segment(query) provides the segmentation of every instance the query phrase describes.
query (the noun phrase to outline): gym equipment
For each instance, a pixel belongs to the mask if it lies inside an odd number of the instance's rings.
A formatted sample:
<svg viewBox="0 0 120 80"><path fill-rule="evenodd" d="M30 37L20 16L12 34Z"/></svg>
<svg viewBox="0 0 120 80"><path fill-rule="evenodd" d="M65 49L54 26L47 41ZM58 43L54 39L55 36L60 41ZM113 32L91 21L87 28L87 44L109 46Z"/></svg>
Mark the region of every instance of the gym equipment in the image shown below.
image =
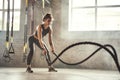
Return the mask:
<svg viewBox="0 0 120 80"><path fill-rule="evenodd" d="M15 54L13 44L13 30L14 16L14 0L12 2L12 15L11 28L11 39L9 42L9 34L10 20L10 0L8 0L8 4L7 15L7 26L6 30L7 28L6 33L6 47L4 52L3 55L5 62L9 62L13 59L10 57L10 54ZM10 47L9 45L10 43Z"/></svg>
<svg viewBox="0 0 120 80"><path fill-rule="evenodd" d="M23 62L25 62L27 58L27 31L28 23L27 25L28 19L28 7L29 9L28 3L30 3L29 0L26 0L26 10L24 11L26 11L25 15L25 19L24 32L24 42L23 55ZM42 1L42 9L41 12L43 17L44 13L45 5L46 1L50 6L50 2L48 0L35 0L31 0L31 24L30 33L33 34L34 26L34 6L36 2L37 4L38 5L39 5L39 3L37 3L39 1L41 4L41 1Z"/></svg>
<svg viewBox="0 0 120 80"><path fill-rule="evenodd" d="M54 53L53 54L57 57L52 61L51 62L50 57L48 53L45 55L46 59L49 64L50 65L54 64L56 61L57 60L58 60L67 65L77 65L82 63L88 60L89 59L99 51L102 49L103 49L109 53L113 59L116 65L119 72L120 72L120 66L118 60L118 58L115 48L111 45L110 44L102 45L98 43L94 42L80 42L70 45L61 51L58 55ZM68 63L64 61L61 59L60 60L60 56L63 56L61 55L69 49L73 47L78 46L79 45L93 45L98 47L100 47L93 52L93 53L83 60L75 63ZM42 0L42 8L43 6L42 14L44 14L45 1L49 1L47 0ZM111 49L112 50L109 49L110 47ZM27 10L26 11L27 13Z"/></svg>
<svg viewBox="0 0 120 80"><path fill-rule="evenodd" d="M13 3L12 8L12 15L11 28L11 40L10 43L11 41L9 49L9 54L15 54L14 48L13 45L13 29L14 17L14 0L13 1L12 5Z"/></svg>
<svg viewBox="0 0 120 80"><path fill-rule="evenodd" d="M80 64L86 61L92 57L93 55L95 55L97 52L100 51L101 49L103 49L109 53L113 59L117 67L118 71L120 72L120 65L119 64L117 53L114 47L112 45L109 44L106 44L106 45L101 45L101 44L95 42L80 42L70 45L64 49L58 55L56 53L53 53L56 57L53 61L51 61L50 65L54 64L56 62L56 60L58 60L63 63L67 65L77 65ZM75 63L68 63L68 62L66 62L61 59L60 59L60 56L62 56L64 52L65 52L71 48L75 47L75 46L78 46L78 45L94 45L94 46L98 46L99 48L95 50L92 54L87 57L88 57L81 61ZM46 56L46 58L48 58L49 61L49 58L48 57L50 56ZM110 49L112 49L110 50ZM111 51L111 50L113 50Z"/></svg>
<svg viewBox="0 0 120 80"><path fill-rule="evenodd" d="M26 4L25 15L25 19L24 32L24 42L23 55L23 62L25 62L27 55L27 30L28 24L27 26L28 18L28 0L26 0Z"/></svg>
<svg viewBox="0 0 120 80"><path fill-rule="evenodd" d="M10 24L9 26L10 22L10 0L7 0L8 4L7 14L7 18L6 31L6 46L5 50L3 54L3 58L4 58L6 62L8 62L12 59L11 58L9 54L9 28Z"/></svg>
<svg viewBox="0 0 120 80"><path fill-rule="evenodd" d="M33 34L34 30L34 6L35 2L36 1L32 0L31 13L31 34Z"/></svg>

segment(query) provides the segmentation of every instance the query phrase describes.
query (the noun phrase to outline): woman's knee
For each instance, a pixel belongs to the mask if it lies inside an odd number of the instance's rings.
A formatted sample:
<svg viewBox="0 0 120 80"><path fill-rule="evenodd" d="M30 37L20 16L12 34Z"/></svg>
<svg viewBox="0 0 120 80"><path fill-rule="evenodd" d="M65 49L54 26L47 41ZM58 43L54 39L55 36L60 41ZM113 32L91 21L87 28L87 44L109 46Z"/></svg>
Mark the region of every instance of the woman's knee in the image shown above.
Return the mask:
<svg viewBox="0 0 120 80"><path fill-rule="evenodd" d="M33 55L33 53L34 51L30 49L29 54Z"/></svg>

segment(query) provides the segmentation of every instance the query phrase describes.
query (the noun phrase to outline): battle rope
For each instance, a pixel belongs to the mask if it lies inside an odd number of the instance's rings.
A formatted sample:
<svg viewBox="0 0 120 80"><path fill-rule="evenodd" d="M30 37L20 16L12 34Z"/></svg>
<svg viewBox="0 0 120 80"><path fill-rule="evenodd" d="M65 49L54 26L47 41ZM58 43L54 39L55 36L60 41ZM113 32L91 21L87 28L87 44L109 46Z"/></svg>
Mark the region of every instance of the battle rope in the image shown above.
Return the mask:
<svg viewBox="0 0 120 80"><path fill-rule="evenodd" d="M51 65L56 62L57 59L63 63L67 65L77 65L80 64L88 60L88 59L91 58L93 55L95 55L95 53L97 53L98 51L102 49L106 50L111 56L112 57L117 67L118 70L120 72L120 66L118 61L118 58L116 51L112 45L106 44L106 45L102 45L98 43L95 43L95 42L80 42L70 45L63 50L58 55L54 53L55 56L57 57L50 64ZM95 50L92 54L88 56L87 58L85 58L84 60L75 63L68 63L62 60L62 59L60 59L60 57L63 53L69 49L75 46L78 46L78 45L88 45L89 44L89 45L95 45L95 46L98 46L99 48ZM109 48L111 48L111 50ZM107 48L107 47L109 47ZM111 51L112 50L112 51Z"/></svg>

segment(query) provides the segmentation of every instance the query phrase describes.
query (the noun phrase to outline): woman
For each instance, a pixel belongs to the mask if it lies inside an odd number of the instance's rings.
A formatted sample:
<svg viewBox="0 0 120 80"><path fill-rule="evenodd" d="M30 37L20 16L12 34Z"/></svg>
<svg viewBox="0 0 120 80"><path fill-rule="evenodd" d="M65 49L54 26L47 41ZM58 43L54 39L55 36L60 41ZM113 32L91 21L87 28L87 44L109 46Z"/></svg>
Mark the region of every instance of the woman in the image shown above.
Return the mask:
<svg viewBox="0 0 120 80"><path fill-rule="evenodd" d="M44 36L48 34L49 43L51 48L52 53L54 53L54 47L52 42L52 38L51 34L52 36L52 31L50 27L49 26L52 20L52 18L51 14L46 14L43 18L43 24L37 26L35 33L33 35L29 37L29 45L30 51L27 58L27 70L26 71L30 73L33 73L33 70L31 70L31 62L33 55L34 50L33 47L33 43L35 43L42 51L42 52L46 57L47 62L49 67L49 70L47 71L51 72L52 71L56 72L58 71L54 69L50 64L51 61L50 58L48 51L48 50L45 45L42 39Z"/></svg>

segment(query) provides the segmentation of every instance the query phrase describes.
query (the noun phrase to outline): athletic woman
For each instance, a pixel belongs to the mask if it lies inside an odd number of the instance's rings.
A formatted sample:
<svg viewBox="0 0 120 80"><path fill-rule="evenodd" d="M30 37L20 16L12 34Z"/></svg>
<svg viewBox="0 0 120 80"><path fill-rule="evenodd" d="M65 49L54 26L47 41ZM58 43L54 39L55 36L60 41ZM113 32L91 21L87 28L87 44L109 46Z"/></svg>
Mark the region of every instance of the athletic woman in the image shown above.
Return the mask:
<svg viewBox="0 0 120 80"><path fill-rule="evenodd" d="M50 65L51 60L50 59L49 52L46 46L43 41L43 39L48 33L48 38L52 53L54 53L54 47L52 41L52 30L50 26L51 22L53 18L52 18L51 14L46 14L43 18L43 23L37 26L37 27L33 35L29 37L29 46L30 50L27 58L27 70L26 71L30 73L33 73L33 70L31 68L31 63L33 55L34 50L33 47L33 43L35 43L42 51L42 55L43 53L46 57L46 60L48 64L48 69L49 67L48 71L51 72L52 71L56 72L58 71L54 69L52 65Z"/></svg>

